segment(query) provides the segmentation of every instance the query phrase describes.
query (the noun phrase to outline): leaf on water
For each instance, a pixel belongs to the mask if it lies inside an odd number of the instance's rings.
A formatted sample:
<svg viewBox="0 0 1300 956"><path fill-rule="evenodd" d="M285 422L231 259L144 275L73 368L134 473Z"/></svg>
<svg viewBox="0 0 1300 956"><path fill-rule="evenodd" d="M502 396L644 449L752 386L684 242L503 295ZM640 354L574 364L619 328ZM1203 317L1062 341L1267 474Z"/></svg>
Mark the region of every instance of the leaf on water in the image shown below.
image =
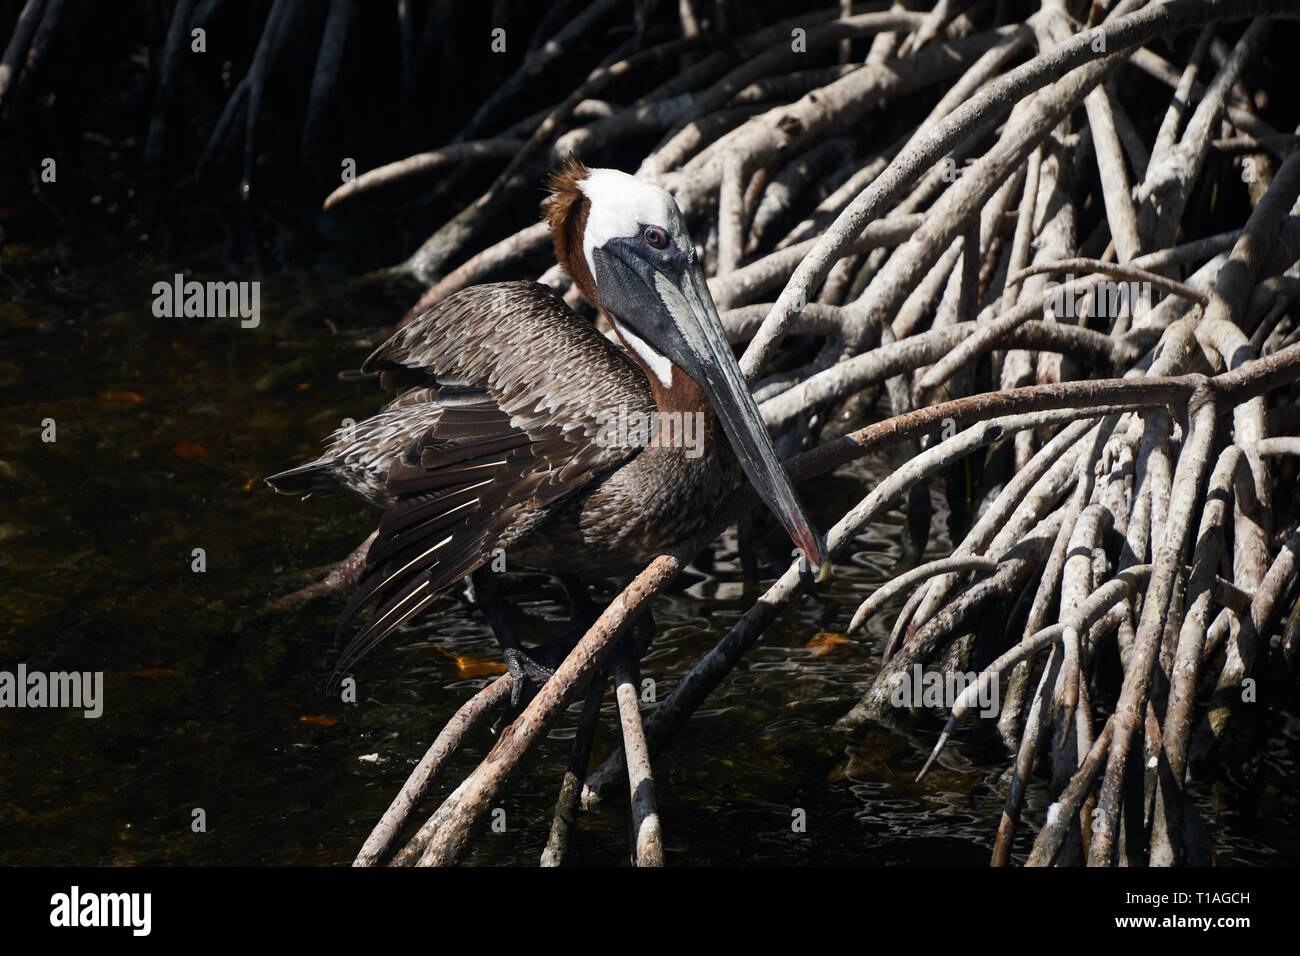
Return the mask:
<svg viewBox="0 0 1300 956"><path fill-rule="evenodd" d="M466 655L457 655L450 652L438 645L432 645L436 651L453 662L456 668L458 677L462 679L483 676L498 675L506 673L508 669L502 662L488 658L479 658Z"/></svg>
<svg viewBox="0 0 1300 956"><path fill-rule="evenodd" d="M172 445L172 450L175 455L185 460L195 461L204 459L208 457L208 451L201 445L193 442L185 441L179 441Z"/></svg>
<svg viewBox="0 0 1300 956"><path fill-rule="evenodd" d="M98 400L102 402L139 405L145 402L144 397L133 391L123 391L119 392L108 392L102 393L98 396Z"/></svg>
<svg viewBox="0 0 1300 956"><path fill-rule="evenodd" d="M507 672L507 668L503 663L489 659L484 659L458 656L454 658L458 677L462 679L483 676L503 674Z"/></svg>
<svg viewBox="0 0 1300 956"><path fill-rule="evenodd" d="M327 716L321 715L304 715L299 717L299 722L309 724L316 726L329 727L336 725L337 721Z"/></svg>
<svg viewBox="0 0 1300 956"><path fill-rule="evenodd" d="M822 632L815 635L806 646L813 650L814 656L822 656L831 652L836 645L852 643L850 639L841 634L830 632Z"/></svg>

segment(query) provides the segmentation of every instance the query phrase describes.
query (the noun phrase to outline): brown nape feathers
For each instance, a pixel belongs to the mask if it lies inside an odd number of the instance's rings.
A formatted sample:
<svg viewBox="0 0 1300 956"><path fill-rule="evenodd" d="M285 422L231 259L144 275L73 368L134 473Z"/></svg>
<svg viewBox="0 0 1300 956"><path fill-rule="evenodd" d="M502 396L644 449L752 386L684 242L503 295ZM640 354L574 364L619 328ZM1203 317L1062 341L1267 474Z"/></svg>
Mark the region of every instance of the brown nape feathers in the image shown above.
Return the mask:
<svg viewBox="0 0 1300 956"><path fill-rule="evenodd" d="M578 185L590 175L589 167L570 155L546 181L550 194L544 206L544 217L551 229L557 261L564 267L585 299L594 306L598 305L594 280L582 249L582 239L590 209L590 201Z"/></svg>

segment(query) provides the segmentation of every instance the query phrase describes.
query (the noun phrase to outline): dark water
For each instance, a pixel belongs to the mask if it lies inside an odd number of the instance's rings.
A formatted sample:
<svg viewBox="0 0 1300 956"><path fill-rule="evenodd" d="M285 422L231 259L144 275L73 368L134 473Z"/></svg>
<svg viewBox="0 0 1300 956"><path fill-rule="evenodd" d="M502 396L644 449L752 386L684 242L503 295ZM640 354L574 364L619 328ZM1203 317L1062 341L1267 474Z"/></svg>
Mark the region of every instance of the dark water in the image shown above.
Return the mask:
<svg viewBox="0 0 1300 956"><path fill-rule="evenodd" d="M398 314L393 308L350 306L343 278L313 270L263 276L260 326L153 318L151 286L178 268L104 236L89 253L11 244L0 249L0 580L0 669L105 671L106 712L96 721L65 711L0 711L0 864L346 864L445 719L489 678L461 676L454 657L494 658L495 647L482 621L452 598L360 663L360 703L347 707L325 691L341 597L325 598L288 613L257 615L266 602L307 582L300 572L341 559L372 529L376 514L350 499L276 497L260 477L307 459L343 417L367 415L383 400L374 386L340 381L337 370L355 368ZM859 541L856 553L816 595L787 610L656 764L658 792L669 863L986 864L1005 792L1006 758L988 731L965 729L937 770L918 785L913 778L934 740L935 727L873 728L847 735L831 728L867 688L889 613L878 617L866 642L808 647L815 634L843 631L855 606L896 567L901 516L892 513ZM1222 864L1300 862L1294 782L1300 723L1286 716L1250 771L1196 788ZM708 574L697 574L653 606L660 632L643 668L664 695L761 592L743 581L729 537ZM576 713L571 711L504 800L507 832L486 835L468 859L475 864L534 864L544 843ZM628 857L625 797L581 818L569 859L619 865ZM510 592L543 637L562 633L565 615L558 586L541 576L508 579ZM824 525L862 494L884 462L824 480L808 494ZM1017 851L1024 854L1045 809L1042 785L1034 787ZM480 734L455 765L465 773L492 743ZM596 758L612 747L613 708L607 703ZM807 833L790 831L795 808L807 812ZM206 813L207 833L190 831L195 808ZM55 420L57 441L40 440L45 419ZM196 547L206 554L206 572L191 570Z"/></svg>

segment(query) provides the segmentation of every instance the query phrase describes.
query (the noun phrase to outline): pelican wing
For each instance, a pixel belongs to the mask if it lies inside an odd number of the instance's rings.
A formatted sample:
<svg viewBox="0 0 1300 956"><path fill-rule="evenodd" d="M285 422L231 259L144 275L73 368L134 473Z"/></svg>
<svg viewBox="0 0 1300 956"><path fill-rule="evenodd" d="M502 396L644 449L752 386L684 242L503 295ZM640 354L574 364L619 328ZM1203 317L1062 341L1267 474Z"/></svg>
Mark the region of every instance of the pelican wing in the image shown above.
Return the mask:
<svg viewBox="0 0 1300 956"><path fill-rule="evenodd" d="M529 281L474 286L449 297L391 337L366 360L363 370L380 372L384 385L404 390L382 415L434 406L437 414L411 415L422 424L388 466L383 494L388 504L367 557L367 576L344 612L340 630L367 604L376 606L367 626L348 645L338 667L344 669L461 578L535 527L560 500L635 455L638 449L599 442L602 425L622 409L645 412L655 406L642 370L546 287Z"/></svg>

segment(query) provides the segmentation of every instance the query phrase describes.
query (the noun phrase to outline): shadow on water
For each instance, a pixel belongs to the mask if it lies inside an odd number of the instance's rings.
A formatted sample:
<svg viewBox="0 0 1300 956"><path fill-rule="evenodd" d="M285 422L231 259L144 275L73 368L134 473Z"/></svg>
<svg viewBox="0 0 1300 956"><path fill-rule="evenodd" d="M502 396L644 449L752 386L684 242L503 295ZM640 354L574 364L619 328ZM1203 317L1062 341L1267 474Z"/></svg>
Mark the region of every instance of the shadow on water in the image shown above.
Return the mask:
<svg viewBox="0 0 1300 956"><path fill-rule="evenodd" d="M0 250L0 279L10 287L0 311L0 448L1 669L104 671L106 704L99 720L64 711L0 710L0 862L7 864L346 864L445 719L489 676L465 676L455 657L496 658L487 627L452 597L358 666L360 703L348 707L326 692L341 597L323 599L292 612L256 616L265 602L305 583L301 572L339 560L369 532L376 516L358 501L316 497L302 502L272 494L260 477L309 458L342 418L367 415L383 400L372 384L340 381L385 334L397 311L351 303L342 280L322 271L290 270L262 277L260 326L154 318L150 288L181 268L102 240L83 263L70 248L9 245ZM858 602L893 571L902 519L896 511L863 536L827 586L784 614L656 764L669 863L987 863L1005 790L1005 756L988 728L964 729L937 772L913 782L938 726L839 732L831 727L857 700L876 667L888 612L875 620L866 643L814 641L815 635L842 631ZM1246 782L1205 784L1199 794L1223 863L1298 862L1293 779L1300 725L1286 717ZM725 538L711 566L654 605L660 632L643 668L664 695L760 593L740 575L733 538ZM534 864L541 852L578 705L530 761L505 802L507 831L486 834L469 862ZM626 798L581 818L570 859L612 865L627 860ZM824 479L811 495L824 525L887 468L880 462ZM510 578L513 595L543 630L564 628L559 587L541 576ZM1043 812L1044 791L1036 786L1017 850L1022 855ZM480 734L454 766L466 770L492 742ZM596 757L612 747L613 708L607 704ZM191 832L195 811L202 809L207 832ZM45 420L54 420L56 441L42 441ZM791 829L798 810L806 812L806 833ZM195 549L202 549L206 571L194 571Z"/></svg>

